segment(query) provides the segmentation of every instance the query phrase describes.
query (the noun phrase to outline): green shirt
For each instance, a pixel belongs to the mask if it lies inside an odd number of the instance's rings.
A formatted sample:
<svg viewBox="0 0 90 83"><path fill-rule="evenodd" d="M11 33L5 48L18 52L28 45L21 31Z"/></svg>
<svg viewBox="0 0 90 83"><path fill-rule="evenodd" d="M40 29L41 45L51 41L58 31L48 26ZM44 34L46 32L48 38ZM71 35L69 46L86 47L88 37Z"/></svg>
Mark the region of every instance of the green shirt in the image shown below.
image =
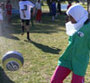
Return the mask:
<svg viewBox="0 0 90 83"><path fill-rule="evenodd" d="M87 67L89 62L90 46L90 23L85 25L81 28L81 29L72 36L71 36L69 40L69 44L65 51L59 59L58 64L58 65L69 68L73 72L77 75L84 76L86 72Z"/></svg>

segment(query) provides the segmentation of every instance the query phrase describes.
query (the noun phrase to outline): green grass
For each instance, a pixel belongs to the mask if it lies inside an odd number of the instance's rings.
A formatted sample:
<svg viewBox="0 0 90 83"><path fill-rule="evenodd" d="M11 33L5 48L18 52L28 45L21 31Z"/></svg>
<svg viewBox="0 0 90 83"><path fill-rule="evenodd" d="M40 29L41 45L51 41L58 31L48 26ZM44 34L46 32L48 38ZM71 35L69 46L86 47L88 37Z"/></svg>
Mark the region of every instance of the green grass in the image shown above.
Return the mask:
<svg viewBox="0 0 90 83"><path fill-rule="evenodd" d="M49 83L50 81L50 79L54 71L57 64L58 59L60 56L64 51L68 43L68 37L65 33L65 26L64 28L65 18L66 17L65 15L61 15L53 22L51 21L51 17L47 15L44 15L42 19L42 23L38 24L34 22L34 26L32 27L31 28L30 32L31 38L33 42L31 43L23 40L26 40L26 34L23 36L20 35L21 32L20 21L18 18L13 19L13 20L10 26L3 27L2 30L0 27L0 67L0 83ZM23 67L19 70L14 72L10 72L6 70L3 70L2 64L1 63L1 59L4 54L8 51L12 51L10 50L15 50L21 52L23 55L24 59L24 63ZM86 83L90 83L90 65L89 65L86 77ZM65 81L65 83L70 83L71 77L71 75L69 75ZM2 35L1 33L2 31Z"/></svg>

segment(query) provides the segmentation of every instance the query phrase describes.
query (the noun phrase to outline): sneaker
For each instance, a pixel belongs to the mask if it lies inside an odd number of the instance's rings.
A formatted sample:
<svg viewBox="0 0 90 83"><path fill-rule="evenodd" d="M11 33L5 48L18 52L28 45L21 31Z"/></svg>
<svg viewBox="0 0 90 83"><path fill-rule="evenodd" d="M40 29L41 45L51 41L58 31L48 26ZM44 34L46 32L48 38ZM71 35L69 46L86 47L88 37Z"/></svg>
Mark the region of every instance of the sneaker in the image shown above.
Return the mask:
<svg viewBox="0 0 90 83"><path fill-rule="evenodd" d="M26 39L31 42L32 40L29 38Z"/></svg>
<svg viewBox="0 0 90 83"><path fill-rule="evenodd" d="M24 35L24 32L22 32L21 35Z"/></svg>

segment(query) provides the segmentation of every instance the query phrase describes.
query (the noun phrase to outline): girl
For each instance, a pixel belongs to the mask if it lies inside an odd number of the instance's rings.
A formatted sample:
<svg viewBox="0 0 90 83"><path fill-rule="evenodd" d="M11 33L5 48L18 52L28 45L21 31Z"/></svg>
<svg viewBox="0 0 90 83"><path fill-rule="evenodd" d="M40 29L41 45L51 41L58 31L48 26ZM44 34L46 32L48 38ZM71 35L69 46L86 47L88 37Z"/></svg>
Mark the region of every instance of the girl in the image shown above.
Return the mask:
<svg viewBox="0 0 90 83"><path fill-rule="evenodd" d="M36 21L39 22L41 21L41 16L42 14L41 9L41 5L40 0L37 1L39 2L36 2L36 7L37 11L36 16Z"/></svg>
<svg viewBox="0 0 90 83"><path fill-rule="evenodd" d="M69 37L70 35L69 44L67 48L63 54L60 58L58 62L58 65L51 79L51 83L63 83L63 81L70 73L72 70L72 79L71 83L84 83L84 78L86 71L89 61L89 57L90 45L90 23L87 23L88 17L88 13L81 5L77 4L72 6L66 11L68 12L66 12L69 17L69 21L70 20L67 24L66 22L66 32Z"/></svg>
<svg viewBox="0 0 90 83"><path fill-rule="evenodd" d="M12 10L12 6L10 0L7 0L6 6L6 10L7 20L9 24L11 22Z"/></svg>
<svg viewBox="0 0 90 83"><path fill-rule="evenodd" d="M19 3L20 17L21 21L22 33L21 35L24 35L25 29L27 33L27 40L30 41L31 41L30 35L29 31L30 33L30 28L29 24L30 26L31 14L31 10L33 7L33 13L32 13L34 17L35 9L34 5L31 1L27 0L20 0Z"/></svg>

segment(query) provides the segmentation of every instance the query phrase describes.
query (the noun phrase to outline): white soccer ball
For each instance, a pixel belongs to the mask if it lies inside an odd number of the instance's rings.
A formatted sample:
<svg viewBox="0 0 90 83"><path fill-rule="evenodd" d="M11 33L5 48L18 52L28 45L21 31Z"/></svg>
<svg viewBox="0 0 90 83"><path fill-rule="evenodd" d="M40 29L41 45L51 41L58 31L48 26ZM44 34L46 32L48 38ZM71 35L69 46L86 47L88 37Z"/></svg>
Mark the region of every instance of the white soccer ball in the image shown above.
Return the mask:
<svg viewBox="0 0 90 83"><path fill-rule="evenodd" d="M4 69L11 71L15 71L22 67L24 63L24 59L21 53L20 53L16 51L10 51L6 53L2 58L2 62Z"/></svg>

